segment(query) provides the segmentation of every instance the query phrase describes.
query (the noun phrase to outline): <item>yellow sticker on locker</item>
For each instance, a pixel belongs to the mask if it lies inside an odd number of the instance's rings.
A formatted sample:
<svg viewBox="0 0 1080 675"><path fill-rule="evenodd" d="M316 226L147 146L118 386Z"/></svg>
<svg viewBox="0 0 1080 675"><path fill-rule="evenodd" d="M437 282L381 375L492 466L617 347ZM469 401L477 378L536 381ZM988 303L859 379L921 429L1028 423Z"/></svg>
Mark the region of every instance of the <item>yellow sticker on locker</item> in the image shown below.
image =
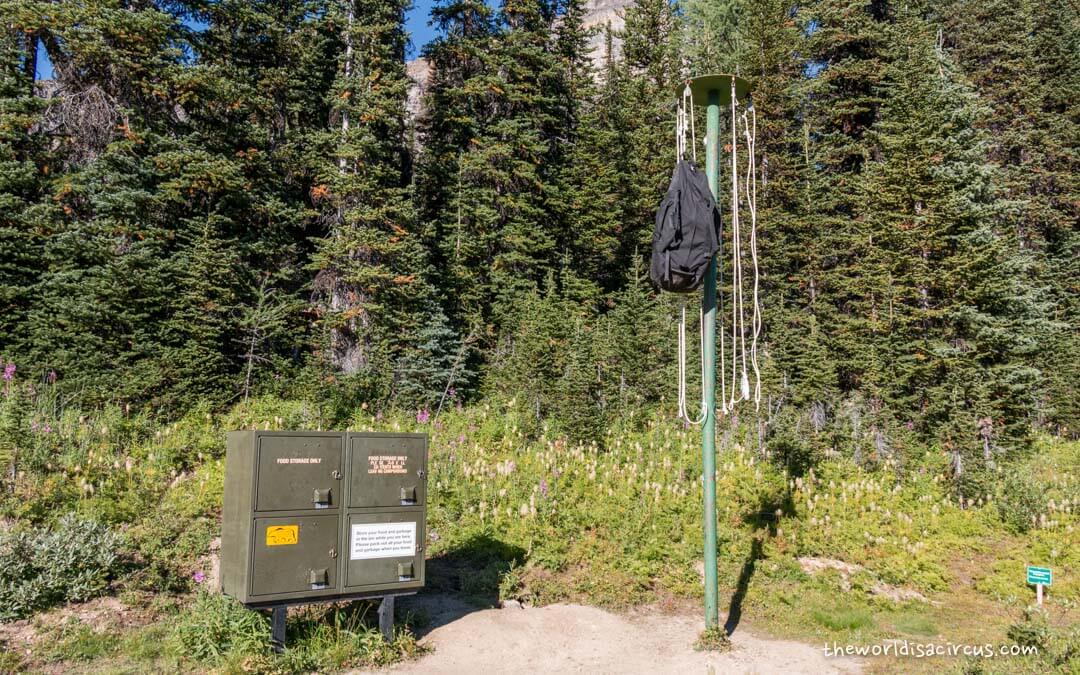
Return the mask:
<svg viewBox="0 0 1080 675"><path fill-rule="evenodd" d="M283 525L281 526L269 526L266 530L266 546L294 545L298 543L299 525Z"/></svg>

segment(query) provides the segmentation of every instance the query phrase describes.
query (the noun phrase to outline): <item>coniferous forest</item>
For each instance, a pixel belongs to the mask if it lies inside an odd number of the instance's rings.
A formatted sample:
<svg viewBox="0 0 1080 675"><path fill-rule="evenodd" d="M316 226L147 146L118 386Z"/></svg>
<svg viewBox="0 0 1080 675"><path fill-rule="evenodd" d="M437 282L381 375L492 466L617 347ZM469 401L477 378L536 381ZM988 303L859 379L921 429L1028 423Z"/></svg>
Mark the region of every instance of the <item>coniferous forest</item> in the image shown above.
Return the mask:
<svg viewBox="0 0 1080 675"><path fill-rule="evenodd" d="M586 27L587 0L438 0L429 16L438 36L418 51L430 70L418 87L406 70L408 0L2 0L0 43L0 355L5 368L0 443L6 491L37 474L46 486L53 459L30 452L49 412L111 410L159 422L220 413L256 400L303 401L309 424L330 427L358 411L425 422L449 411L490 406L513 408L514 433L603 449L654 412L675 419L677 298L656 291L647 274L654 217L675 165L675 94L689 75L731 71L750 81L757 118L758 238L762 269L761 406L744 405L718 423L723 442L760 450L794 476L836 457L863 468L915 468L928 447L946 456L951 494L979 498L993 491L999 463L1025 457L1045 434L1074 439L1080 431L1080 13L1070 0L638 0L625 8L622 28ZM45 522L46 502L8 510L13 517ZM197 466L195 455L174 461L174 475ZM139 509L100 517L126 523ZM53 76L36 77L46 54ZM48 503L72 505L74 492Z"/></svg>
<svg viewBox="0 0 1080 675"><path fill-rule="evenodd" d="M625 28L602 35L600 53L590 53L582 0L522 0L491 7L479 0L440 1L430 15L441 36L422 50L433 72L416 115L408 114L403 1L4 3L0 271L0 350L28 381L54 383L66 399L88 405L115 402L172 414L206 402L218 407L263 391L403 409L432 409L497 393L529 399L537 421L549 420L577 438L599 437L611 418L673 397L673 303L656 295L644 273L653 216L673 166L674 90L687 75L733 71L752 81L759 118L766 403L752 416L760 438L800 455L825 449L887 457L911 439L941 445L972 468L1025 446L1033 428L1071 434L1080 428L1080 356L1077 162L1080 34L1076 8L1067 2L731 2L643 0L625 10ZM40 49L54 65L53 80L34 80Z"/></svg>

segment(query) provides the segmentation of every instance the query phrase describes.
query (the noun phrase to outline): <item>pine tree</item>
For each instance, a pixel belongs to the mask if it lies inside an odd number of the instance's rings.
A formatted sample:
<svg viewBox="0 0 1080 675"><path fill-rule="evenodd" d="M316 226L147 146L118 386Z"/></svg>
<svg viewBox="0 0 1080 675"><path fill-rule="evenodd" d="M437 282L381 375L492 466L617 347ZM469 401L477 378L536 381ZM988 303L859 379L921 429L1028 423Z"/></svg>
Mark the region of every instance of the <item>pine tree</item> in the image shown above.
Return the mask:
<svg viewBox="0 0 1080 675"><path fill-rule="evenodd" d="M394 403L405 408L425 408L436 414L453 403L460 402L471 385L475 374L471 365L472 341L468 338L462 340L450 325L446 316L434 300L429 299L414 341L399 356L395 368Z"/></svg>
<svg viewBox="0 0 1080 675"><path fill-rule="evenodd" d="M537 429L543 422L558 411L560 382L566 372L567 360L570 356L569 346L579 321L584 315L580 308L559 295L550 276L542 293L536 287L519 299L520 310L515 316L516 322L507 328L493 354L487 384L488 390L499 394L506 399L517 399L526 413L522 421L528 424L528 432Z"/></svg>
<svg viewBox="0 0 1080 675"><path fill-rule="evenodd" d="M242 351L243 371L239 388L246 402L256 384L258 373L267 366L273 366L276 345L289 333L291 317L296 315L299 303L294 299L282 295L271 284L271 276L267 275L258 280L252 304L241 309L235 341Z"/></svg>
<svg viewBox="0 0 1080 675"><path fill-rule="evenodd" d="M845 0L821 0L802 7L796 20L807 35L804 47L806 80L800 96L806 103L801 113L803 166L800 173L799 215L784 247L787 258L780 273L787 275L783 300L786 319L794 326L816 331L822 342L813 340L784 358L812 379L791 381L799 397L814 395L807 408L811 426L820 433L832 422L844 395L859 388L863 371L874 364L865 345L859 340L858 317L850 312L852 300L861 294L858 288L863 272L863 247L868 240L863 221L857 217L861 202L860 175L870 152L866 134L876 119L881 102L878 86L884 62L885 3L856 3ZM818 353L823 345L828 354Z"/></svg>
<svg viewBox="0 0 1080 675"><path fill-rule="evenodd" d="M584 29L585 6L583 0L570 0L559 18L555 39L555 50L560 72L557 84L557 129L549 163L554 165L552 173L555 184L545 204L558 221L555 248L560 258L559 281L564 294L583 303L598 303L604 291L617 287L612 277L622 228L618 198L622 172L610 146L617 134L610 124L610 109L602 98L601 91L610 89L609 83L598 84L589 45L596 29Z"/></svg>
<svg viewBox="0 0 1080 675"><path fill-rule="evenodd" d="M43 195L44 179L50 169L50 162L43 136L34 130L41 122L43 100L35 96L36 76L37 37L33 26L22 23L23 17L14 16L15 21L6 23L4 32L0 33L0 351L13 355L24 353L26 317L34 302L33 287L41 272L39 222L35 213ZM5 16L11 8L4 7Z"/></svg>
<svg viewBox="0 0 1080 675"><path fill-rule="evenodd" d="M554 18L551 6L540 0L505 3L496 17L483 3L459 2L438 6L432 13L446 35L427 50L435 72L427 118L421 125L425 147L421 160L420 188L424 217L433 223L431 241L438 250L437 267L446 279L445 292L454 321L499 326L508 319L516 300L532 286L542 282L554 266L557 225L549 220L545 205L554 187L557 168L552 141L560 122L558 101L559 69L550 41Z"/></svg>
<svg viewBox="0 0 1080 675"><path fill-rule="evenodd" d="M871 355L863 360L861 387L869 396L882 398L887 408L953 453L958 474L988 464L987 446L1004 452L1022 446L1031 427L1036 373L1022 363L1040 328L1039 303L1026 280L1026 258L1015 250L1014 232L1001 217L1004 204L996 192L995 173L986 163L984 135L977 125L986 111L942 48L935 45L933 28L915 12L903 9L889 32L890 56L883 86L884 103L869 136L874 145L873 160L866 164L861 195L865 205L859 216L867 234L861 265L862 275L849 302L851 320L848 324Z"/></svg>
<svg viewBox="0 0 1080 675"><path fill-rule="evenodd" d="M463 157L479 143L478 136L492 112L494 92L488 84L496 31L493 12L485 3L475 0L439 2L432 10L432 21L442 32L442 36L427 47L423 56L430 61L434 75L423 109L425 114L417 123L421 149L417 162L416 189L419 222L425 223L424 242L432 257L432 265L441 280L441 293L453 321L463 324L475 305L479 290L468 291L464 286L467 281L449 270L460 265L463 244L479 243L465 227L466 207L477 205L482 192L472 187L472 176L466 177Z"/></svg>
<svg viewBox="0 0 1080 675"><path fill-rule="evenodd" d="M625 273L624 288L613 296L614 307L602 317L601 335L607 335L610 353L606 360L604 375L611 407L622 414L641 407L656 404L664 400L671 401L675 395L675 366L676 342L674 305L681 301L671 301L653 292L646 268L636 256ZM701 356L692 343L688 362ZM692 302L688 311L688 321L695 324ZM694 324L687 327L688 336L697 332ZM691 365L688 370L692 375L700 371Z"/></svg>
<svg viewBox="0 0 1080 675"><path fill-rule="evenodd" d="M402 345L403 339L414 327L418 295L430 293L424 286L423 259L411 205L404 115L408 84L404 64L406 36L403 25L405 4L350 0L334 5L335 23L340 28L343 47L339 72L329 93L330 126L314 149L319 158L312 195L326 222L327 236L320 240L311 264L315 271L315 307L325 326L328 360L347 375L372 366L373 351L386 350L389 359Z"/></svg>
<svg viewBox="0 0 1080 675"><path fill-rule="evenodd" d="M552 412L567 435L575 441L597 441L602 439L610 417L618 410L611 406L606 394L605 379L609 375L604 353L608 335L599 335L608 327L604 324L581 317L577 321L565 346L564 368L554 390L555 403Z"/></svg>
<svg viewBox="0 0 1080 675"><path fill-rule="evenodd" d="M674 105L677 83L683 79L679 53L680 25L676 6L666 0L641 0L626 10L625 26L620 35L622 42L622 57L616 66L617 95L604 102L618 111L613 121L622 136L614 146L624 159L622 209L626 231L621 235L620 269L627 269L630 257L650 250L652 226L656 207L669 182L675 155L674 138Z"/></svg>
<svg viewBox="0 0 1080 675"><path fill-rule="evenodd" d="M127 397L149 399L161 390L162 322L170 286L168 217L152 192L159 173L152 157L172 148L172 139L161 136L175 114L162 100L167 98L179 53L172 40L177 22L173 17L150 6L131 11L114 8L113 3L93 2L75 4L33 3L43 21L36 28L55 70L49 105L39 129L57 147L44 198L38 203L33 226L41 235L41 273L25 326L27 356L35 369L56 371L67 390L93 402Z"/></svg>
<svg viewBox="0 0 1080 675"><path fill-rule="evenodd" d="M816 302L826 233L818 229L814 182L819 180L809 160L810 148L804 101L807 35L796 20L790 2L771 1L749 3L740 14L739 39L744 48L741 73L752 83L752 100L757 124L756 147L760 174L758 186L758 241L763 263L761 286L764 325L761 340L765 403L760 414L769 419L778 404L793 408L792 416L808 415L811 408L835 397L838 375L829 351L830 342L819 321L820 304ZM799 438L812 438L813 425L806 421Z"/></svg>
<svg viewBox="0 0 1080 675"><path fill-rule="evenodd" d="M1080 105L1075 92L1080 91L1080 71L1074 66L1080 59L1080 14L1074 5L1059 0L1034 4L1034 38L1039 92L1038 100L1042 133L1032 140L1042 146L1040 161L1032 163L1034 181L1033 200L1040 204L1039 219L1044 225L1046 244L1045 276L1050 282L1055 306L1051 312L1057 328L1050 331L1034 362L1046 377L1049 419L1057 430L1076 436L1080 431L1080 310L1080 231L1076 224L1080 219L1080 155L1076 150L1080 142Z"/></svg>
<svg viewBox="0 0 1080 675"><path fill-rule="evenodd" d="M1043 415L1051 423L1074 430L1080 427L1076 380L1080 375L1080 342L1077 337L1080 320L1075 281L1080 275L1077 252L1080 241L1075 224L1080 216L1077 205L1080 186L1077 176L1078 159L1073 149L1080 135L1075 93L1080 83L1073 65L1080 56L1080 42L1076 30L1080 23L1075 7L1061 2L978 3L964 0L945 4L938 10L947 29L945 35L960 64L992 111L982 123L989 130L990 158L998 167L1005 196L1011 201L1009 217L1017 231L1019 245L1033 254L1033 273L1049 291L1055 322L1047 329L1044 344L1031 362L1048 376Z"/></svg>
<svg viewBox="0 0 1080 675"><path fill-rule="evenodd" d="M694 75L713 73L728 73L743 74L739 67L746 62L746 45L744 41L749 34L740 24L744 23L748 12L756 11L758 3L735 0L684 0L682 4L685 20L682 52Z"/></svg>
<svg viewBox="0 0 1080 675"><path fill-rule="evenodd" d="M232 314L236 301L230 282L236 273L238 258L233 242L222 239L215 228L222 219L212 218L202 223L201 228L194 240L186 244L175 260L183 272L177 277L167 330L167 340L171 347L164 362L168 378L188 399L183 403L193 403L200 400L221 400L229 394L238 363L233 346L240 338L234 327Z"/></svg>

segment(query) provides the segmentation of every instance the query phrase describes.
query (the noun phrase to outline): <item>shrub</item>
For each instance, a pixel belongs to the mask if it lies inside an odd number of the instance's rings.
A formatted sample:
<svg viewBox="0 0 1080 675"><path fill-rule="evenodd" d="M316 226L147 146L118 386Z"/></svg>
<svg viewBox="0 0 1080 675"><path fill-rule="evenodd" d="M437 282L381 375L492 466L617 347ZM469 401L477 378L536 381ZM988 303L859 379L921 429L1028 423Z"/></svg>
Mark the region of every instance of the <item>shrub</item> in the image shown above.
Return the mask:
<svg viewBox="0 0 1080 675"><path fill-rule="evenodd" d="M176 637L186 656L202 662L213 663L226 656L266 654L270 646L271 631L267 618L259 612L248 610L239 603L225 596L200 591L191 607L179 617L176 627Z"/></svg>
<svg viewBox="0 0 1080 675"><path fill-rule="evenodd" d="M0 622L26 616L34 611L67 601L83 601L102 594L123 567L122 549L123 537L103 524L67 515L52 529L34 529L0 534Z"/></svg>
<svg viewBox="0 0 1080 675"><path fill-rule="evenodd" d="M1023 620L1013 624L1008 629L1007 634L1008 638L1018 645L1037 648L1041 651L1045 650L1051 636L1051 628L1043 611L1029 609L1025 611Z"/></svg>
<svg viewBox="0 0 1080 675"><path fill-rule="evenodd" d="M999 513L1004 523L1013 530L1019 533L1028 532L1038 515L1045 512L1046 504L1046 498L1043 488L1030 477L1019 473L1015 473L1008 476L1004 482L1001 495L997 503Z"/></svg>

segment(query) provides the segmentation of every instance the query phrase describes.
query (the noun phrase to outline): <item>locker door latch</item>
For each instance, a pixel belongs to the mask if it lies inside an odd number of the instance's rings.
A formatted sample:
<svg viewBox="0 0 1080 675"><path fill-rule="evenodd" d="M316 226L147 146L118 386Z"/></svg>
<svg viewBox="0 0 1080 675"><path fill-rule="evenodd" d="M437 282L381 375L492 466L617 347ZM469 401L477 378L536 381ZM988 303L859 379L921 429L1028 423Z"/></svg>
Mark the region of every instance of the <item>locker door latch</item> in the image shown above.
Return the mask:
<svg viewBox="0 0 1080 675"><path fill-rule="evenodd" d="M319 489L318 488L313 490L313 495L312 499L315 509L324 509L330 507L331 499L331 488Z"/></svg>
<svg viewBox="0 0 1080 675"><path fill-rule="evenodd" d="M402 486L400 489L400 505L414 505L417 503L416 494L416 486Z"/></svg>

